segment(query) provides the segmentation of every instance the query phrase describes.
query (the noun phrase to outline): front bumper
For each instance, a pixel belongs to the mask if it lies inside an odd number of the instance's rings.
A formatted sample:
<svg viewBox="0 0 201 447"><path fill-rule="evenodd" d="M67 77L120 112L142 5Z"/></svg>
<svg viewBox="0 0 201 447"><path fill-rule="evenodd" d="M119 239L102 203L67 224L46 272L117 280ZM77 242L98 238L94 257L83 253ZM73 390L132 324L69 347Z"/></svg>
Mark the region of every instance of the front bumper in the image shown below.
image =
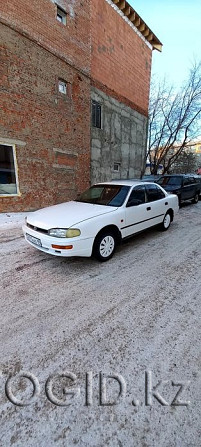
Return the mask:
<svg viewBox="0 0 201 447"><path fill-rule="evenodd" d="M23 225L22 229L26 240L29 244L43 252L51 254L51 255L67 257L81 256L86 257L90 257L92 253L94 238L87 238L83 239L79 236L74 238L56 238L31 229L27 226ZM62 248L53 248L52 245L67 247L73 247L68 249ZM29 236L33 238L31 242L30 237L28 241ZM37 241L40 241L41 245L37 245L40 243ZM34 237L36 243L38 244L34 243Z"/></svg>

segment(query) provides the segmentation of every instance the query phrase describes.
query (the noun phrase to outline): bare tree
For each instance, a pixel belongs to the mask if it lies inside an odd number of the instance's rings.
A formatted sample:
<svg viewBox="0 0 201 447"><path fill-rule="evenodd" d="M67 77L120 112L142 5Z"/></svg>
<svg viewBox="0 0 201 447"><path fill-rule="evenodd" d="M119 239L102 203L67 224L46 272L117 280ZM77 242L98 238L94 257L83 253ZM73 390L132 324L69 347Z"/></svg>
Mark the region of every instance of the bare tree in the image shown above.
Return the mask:
<svg viewBox="0 0 201 447"><path fill-rule="evenodd" d="M190 70L188 79L179 91L176 94L173 87L168 87L165 81L156 88L156 81L153 82L151 88L149 114L148 137L148 156L150 163L150 169L152 174L157 174L159 165L163 165L164 173L169 171L172 165L191 141L200 134L199 126L199 122L201 115L201 62L198 64L195 62Z"/></svg>
<svg viewBox="0 0 201 447"><path fill-rule="evenodd" d="M176 161L174 162L170 168L170 174L171 172L178 173L185 173L183 174L190 173L195 173L198 168L199 163L198 162L198 157L194 154L185 150L178 156L178 157Z"/></svg>

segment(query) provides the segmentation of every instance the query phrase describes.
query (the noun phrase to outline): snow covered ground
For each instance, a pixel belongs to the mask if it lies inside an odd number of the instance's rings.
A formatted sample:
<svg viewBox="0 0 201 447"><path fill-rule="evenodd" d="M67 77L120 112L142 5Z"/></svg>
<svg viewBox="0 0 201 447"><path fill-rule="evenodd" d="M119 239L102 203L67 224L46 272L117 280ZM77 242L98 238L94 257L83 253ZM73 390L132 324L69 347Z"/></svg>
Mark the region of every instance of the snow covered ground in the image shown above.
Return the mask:
<svg viewBox="0 0 201 447"><path fill-rule="evenodd" d="M21 228L25 213L11 213L0 215L0 266L1 282L0 311L0 446L9 447L121 447L200 447L201 390L201 310L200 301L201 279L201 201L195 205L186 205L181 208L177 217L166 233L153 229L131 239L119 247L115 255L109 262L101 264L92 259L78 258L69 259L53 257L34 248L25 241ZM101 405L100 400L100 372L117 377L122 376L127 386L126 394L114 405ZM15 378L12 388L14 394L19 400L30 399L33 389L30 380L19 381L19 373L28 372L38 379L40 386L37 399L28 406L12 404L5 392L5 386L10 375ZM118 380L108 379L106 396L109 402L116 400L119 390ZM47 395L47 381L53 374L56 378L53 392L62 404L51 403ZM69 372L76 376L76 383L58 376ZM157 391L166 403L162 405L153 394L158 383ZM80 386L80 394L73 397L66 393L73 392L72 385L75 391ZM174 405L174 399L181 386L182 391ZM153 387L151 387L150 374L152 374ZM145 378L149 376L149 388ZM146 395L150 390L149 403Z"/></svg>
<svg viewBox="0 0 201 447"><path fill-rule="evenodd" d="M0 227L3 228L10 228L15 226L19 226L23 224L24 219L27 214L28 213L0 213Z"/></svg>

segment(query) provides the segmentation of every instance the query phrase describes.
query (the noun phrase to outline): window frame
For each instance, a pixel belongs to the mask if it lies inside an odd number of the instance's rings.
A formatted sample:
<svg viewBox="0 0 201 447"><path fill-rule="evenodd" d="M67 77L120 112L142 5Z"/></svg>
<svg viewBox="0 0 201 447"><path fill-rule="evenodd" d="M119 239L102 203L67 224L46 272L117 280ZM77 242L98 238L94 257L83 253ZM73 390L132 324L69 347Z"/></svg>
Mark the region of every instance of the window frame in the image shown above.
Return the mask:
<svg viewBox="0 0 201 447"><path fill-rule="evenodd" d="M149 203L158 202L159 200L163 200L166 196L165 194L160 187L160 185L149 183L148 182L145 186L146 196L146 203ZM164 195L163 196L163 197L161 196L161 197L154 200L150 200L149 197L149 189L151 189L151 187L157 191L160 191L161 195Z"/></svg>
<svg viewBox="0 0 201 447"><path fill-rule="evenodd" d="M92 127L98 129L102 129L102 104L99 102L93 99L91 101L91 121ZM93 119L93 107L95 106L100 107L100 121L99 119L100 125L97 125L98 120L97 119L97 112L95 108L95 122Z"/></svg>
<svg viewBox="0 0 201 447"><path fill-rule="evenodd" d="M61 7L56 2L56 20L60 23L65 26L67 25L67 12ZM60 16L62 20L60 20L59 21L58 16Z"/></svg>
<svg viewBox="0 0 201 447"><path fill-rule="evenodd" d="M128 208L130 207L143 205L147 202L146 190L145 185L137 185L133 187L130 193L128 199L127 197L126 206ZM130 200L134 191L141 189L144 191L144 202L134 205L136 204L130 205L129 206L129 201L133 202L131 201L134 199Z"/></svg>
<svg viewBox="0 0 201 447"><path fill-rule="evenodd" d="M68 85L67 81L63 80L65 79L59 78L58 81L58 93L64 96L67 96L68 94ZM65 92L60 91L59 87L62 83L65 87Z"/></svg>
<svg viewBox="0 0 201 447"><path fill-rule="evenodd" d="M119 162L114 162L113 166L113 170L114 172L119 173L121 169L121 163ZM117 167L117 169L115 169L115 164Z"/></svg>
<svg viewBox="0 0 201 447"><path fill-rule="evenodd" d="M10 193L1 194L0 192L0 198L5 197L19 197L20 195L19 185L18 172L17 158L16 153L16 145L14 144L3 142L0 139L0 145L5 146L11 147L12 149L13 157L13 161L15 174L16 184L16 188L17 192L13 194L8 194Z"/></svg>

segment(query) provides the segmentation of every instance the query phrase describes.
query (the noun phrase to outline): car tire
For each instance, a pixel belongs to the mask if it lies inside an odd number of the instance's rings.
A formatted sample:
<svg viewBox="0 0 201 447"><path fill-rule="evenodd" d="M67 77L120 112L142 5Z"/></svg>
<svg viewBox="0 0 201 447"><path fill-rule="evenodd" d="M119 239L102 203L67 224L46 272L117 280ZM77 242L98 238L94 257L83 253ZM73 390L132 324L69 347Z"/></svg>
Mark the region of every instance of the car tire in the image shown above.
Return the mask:
<svg viewBox="0 0 201 447"><path fill-rule="evenodd" d="M199 195L200 194L196 193L193 199L193 203L196 203L194 204L198 203L199 199Z"/></svg>
<svg viewBox="0 0 201 447"><path fill-rule="evenodd" d="M112 231L108 230L109 231L100 232L102 233L98 234L94 242L93 252L93 256L97 259L102 262L105 262L109 260L113 256L116 249L117 241L116 237Z"/></svg>
<svg viewBox="0 0 201 447"><path fill-rule="evenodd" d="M178 199L179 209L181 207L182 203L181 199L181 195L178 195Z"/></svg>
<svg viewBox="0 0 201 447"><path fill-rule="evenodd" d="M170 226L171 222L174 219L172 219L170 214L168 211L164 217L163 221L161 225L161 230L163 231L167 231Z"/></svg>

